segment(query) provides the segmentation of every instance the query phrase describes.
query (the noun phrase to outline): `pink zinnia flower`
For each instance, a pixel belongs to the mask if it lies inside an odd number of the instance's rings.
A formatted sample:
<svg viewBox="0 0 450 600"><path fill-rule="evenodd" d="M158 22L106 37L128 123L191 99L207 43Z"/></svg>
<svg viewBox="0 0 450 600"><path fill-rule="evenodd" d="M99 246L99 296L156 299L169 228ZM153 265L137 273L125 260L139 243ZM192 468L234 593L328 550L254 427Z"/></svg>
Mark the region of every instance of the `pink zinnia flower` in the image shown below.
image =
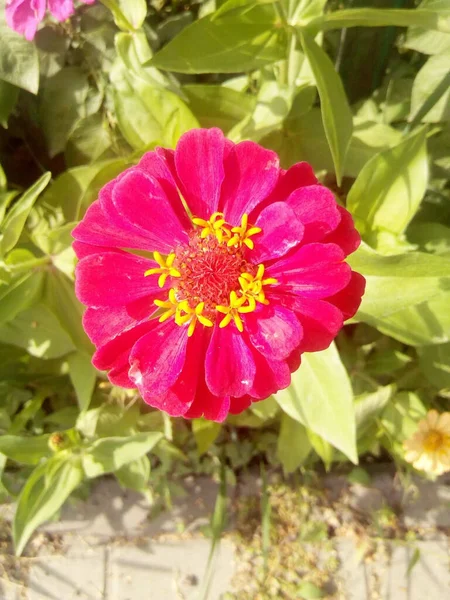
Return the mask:
<svg viewBox="0 0 450 600"><path fill-rule="evenodd" d="M57 21L61 22L69 18L74 12L74 0L7 0L5 9L6 21L9 27L25 37L29 41L33 40L39 23L45 18L46 7L52 15ZM96 0L80 0L86 4L91 4Z"/></svg>
<svg viewBox="0 0 450 600"><path fill-rule="evenodd" d="M351 271L344 258L358 247L360 240L348 211L337 205L331 191L318 183L308 163L298 163L286 171L279 168L278 155L250 141L234 144L217 129L197 129L182 135L175 151L159 148L144 155L137 167L131 167L105 186L73 233L75 250L80 260L76 270L76 295L88 308L84 316L84 328L97 348L92 361L98 369L108 371L110 382L128 388L137 387L145 402L174 416L201 417L221 422L229 412L235 413L289 385L291 373L299 367L301 353L326 349L347 319L355 314L366 284L362 276Z"/></svg>

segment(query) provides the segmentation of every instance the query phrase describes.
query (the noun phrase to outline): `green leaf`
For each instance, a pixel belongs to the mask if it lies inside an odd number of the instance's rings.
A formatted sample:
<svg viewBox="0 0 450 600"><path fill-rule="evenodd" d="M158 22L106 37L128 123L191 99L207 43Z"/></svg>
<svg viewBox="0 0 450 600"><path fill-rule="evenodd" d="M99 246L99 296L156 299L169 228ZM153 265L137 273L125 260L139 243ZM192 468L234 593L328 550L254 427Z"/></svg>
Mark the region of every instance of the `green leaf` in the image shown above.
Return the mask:
<svg viewBox="0 0 450 600"><path fill-rule="evenodd" d="M374 423L376 418L381 412L392 398L396 391L396 385L389 385L379 388L374 392L361 395L355 398L355 414L357 433L358 439L362 438L367 431Z"/></svg>
<svg viewBox="0 0 450 600"><path fill-rule="evenodd" d="M352 187L347 198L347 207L359 223L366 231L385 230L397 235L402 233L415 214L425 193L429 175L426 145L426 131L422 129L409 137L393 148L384 151L372 158L364 167Z"/></svg>
<svg viewBox="0 0 450 600"><path fill-rule="evenodd" d="M308 439L313 449L324 463L325 469L328 472L330 469L334 458L335 452L333 446L329 443L321 436L317 434L310 429L306 429Z"/></svg>
<svg viewBox="0 0 450 600"><path fill-rule="evenodd" d="M277 455L283 467L284 472L288 474L293 472L305 462L311 451L312 447L306 432L306 428L299 421L292 419L288 414L283 413L281 419L281 426L277 442Z"/></svg>
<svg viewBox="0 0 450 600"><path fill-rule="evenodd" d="M51 173L47 172L21 196L8 213L1 227L0 248L0 255L3 255L14 247L19 239L26 221L31 210L38 197L48 184L51 178Z"/></svg>
<svg viewBox="0 0 450 600"><path fill-rule="evenodd" d="M145 19L147 12L147 5L145 0L101 0L101 2L111 10L116 24L121 30L130 31L138 30L142 25Z"/></svg>
<svg viewBox="0 0 450 600"><path fill-rule="evenodd" d="M420 121L430 123L450 120L450 81L449 77L450 71L450 49L445 53L430 57L417 74L414 81L411 98L411 109L409 121L413 121L417 116L427 101L432 100L433 95L437 99L429 111L423 115ZM439 88L443 85L441 96L437 97L440 93Z"/></svg>
<svg viewBox="0 0 450 600"><path fill-rule="evenodd" d="M10 322L0 326L0 341L4 343L14 344L27 350L31 355L45 359L57 358L70 352L75 349L71 340L67 333L62 329L61 324L56 317L45 305L40 303L33 306L21 312Z"/></svg>
<svg viewBox="0 0 450 600"><path fill-rule="evenodd" d="M215 441L220 433L222 427L221 424L203 419L194 419L192 422L192 428L196 443L199 456L207 452L210 447Z"/></svg>
<svg viewBox="0 0 450 600"><path fill-rule="evenodd" d="M297 593L299 598L306 600L313 600L320 599L326 597L322 589L318 587L314 584L310 582L304 582L300 584Z"/></svg>
<svg viewBox="0 0 450 600"><path fill-rule="evenodd" d="M418 395L413 392L399 392L384 410L381 416L381 423L389 444L387 445L395 451L401 451L401 444L403 440L412 436L417 430L417 425L418 421L425 417L427 411Z"/></svg>
<svg viewBox="0 0 450 600"><path fill-rule="evenodd" d="M429 9L416 9L412 10L404 9L390 9L358 8L342 10L331 12L308 23L308 28L325 30L346 28L351 27L382 27L389 26L406 27L415 26L450 33L450 26L448 18L449 14L448 8L445 12L437 5L436 10L431 10L432 6L430 2Z"/></svg>
<svg viewBox="0 0 450 600"><path fill-rule="evenodd" d="M158 87L135 75L121 61L117 61L110 75L113 86L112 93L119 127L126 141L137 150L142 150L157 144L174 147L182 133L198 126L197 121L185 103L174 93L161 87Z"/></svg>
<svg viewBox="0 0 450 600"><path fill-rule="evenodd" d="M450 262L445 257L416 252L394 256L383 256L363 245L347 259L353 270L363 274L366 279L366 289L360 309L357 314L359 319L376 325L376 321L402 310L440 296L450 289Z"/></svg>
<svg viewBox="0 0 450 600"><path fill-rule="evenodd" d="M361 467L356 467L347 475L347 479L350 483L365 486L370 486L372 479L367 470Z"/></svg>
<svg viewBox="0 0 450 600"><path fill-rule="evenodd" d="M39 66L37 49L33 43L27 41L21 36L7 26L3 15L3 11L0 11L0 79L32 93L37 94L39 86Z"/></svg>
<svg viewBox="0 0 450 600"><path fill-rule="evenodd" d="M59 453L44 463L37 466L28 479L23 488L19 497L13 524L13 538L17 556L21 555L26 544L36 528L52 517L61 507L72 492L83 481L83 473L80 458L67 451Z"/></svg>
<svg viewBox="0 0 450 600"><path fill-rule="evenodd" d="M322 117L325 132L333 158L338 185L340 185L346 156L352 135L353 127L352 115L342 82L331 61L323 49L319 47L311 36L305 32L300 32L301 40L303 49L313 72L320 98Z"/></svg>
<svg viewBox="0 0 450 600"><path fill-rule="evenodd" d="M91 357L82 352L76 352L68 357L69 372L70 378L75 389L78 401L79 408L81 412L85 411L88 409L95 386L97 373L91 362Z"/></svg>
<svg viewBox="0 0 450 600"><path fill-rule="evenodd" d="M405 42L403 44L404 47L424 53L434 55L450 50L450 37L447 33L443 33L432 30L428 30L420 26L418 27L412 27L408 29ZM421 9L425 9L429 8L432 10L445 12L450 10L450 0L423 0L419 7Z"/></svg>
<svg viewBox="0 0 450 600"><path fill-rule="evenodd" d="M150 461L147 456L143 456L136 460L132 461L125 465L115 472L115 474L121 486L135 491L144 493L147 490L150 476Z"/></svg>
<svg viewBox="0 0 450 600"><path fill-rule="evenodd" d="M147 433L139 433L126 437L108 437L97 440L87 448L83 457L83 466L85 473L88 478L94 478L107 473L115 472L129 462L136 460L147 454L163 437L162 433L156 432L149 432Z"/></svg>
<svg viewBox="0 0 450 600"><path fill-rule="evenodd" d="M111 149L112 141L109 126L101 114L94 114L79 120L75 125L69 136L65 150L65 158L68 165L73 166L94 162L104 156L107 150Z"/></svg>
<svg viewBox="0 0 450 600"><path fill-rule="evenodd" d="M14 109L18 98L19 88L11 84L4 81L0 80L0 126L7 128L8 123L8 119L10 115Z"/></svg>
<svg viewBox="0 0 450 600"><path fill-rule="evenodd" d="M215 126L220 128L225 134L240 121L248 116L253 110L255 103L255 97L240 92L227 87L216 85L189 84L183 86L182 90L188 100L190 108L199 121L201 127L207 128Z"/></svg>
<svg viewBox="0 0 450 600"><path fill-rule="evenodd" d="M423 347L418 350L420 367L427 378L431 383L439 389L450 388L450 343Z"/></svg>
<svg viewBox="0 0 450 600"><path fill-rule="evenodd" d="M333 343L326 351L312 353L304 353L302 360L302 364L298 371L292 376L292 382L290 387L277 393L275 397L283 410L290 416L301 423L326 440L349 457L353 462L357 463L356 442L356 432L352 390L347 373L340 359L337 349Z"/></svg>
<svg viewBox="0 0 450 600"><path fill-rule="evenodd" d="M64 150L68 139L78 120L86 116L85 103L87 99L89 88L87 76L81 67L74 67L65 68L46 80L40 93L39 115L42 128L45 135L50 156L54 156Z"/></svg>
<svg viewBox="0 0 450 600"><path fill-rule="evenodd" d="M28 436L4 435L0 436L0 452L10 459L23 464L30 465L37 465L41 459L51 454L48 444L49 434L37 436Z"/></svg>
<svg viewBox="0 0 450 600"><path fill-rule="evenodd" d="M160 50L150 62L157 68L184 73L233 73L257 69L281 59L285 58L287 43L286 33L282 27L272 2L263 2L256 0L230 0L223 4L218 11L199 20L187 27L176 37Z"/></svg>
<svg viewBox="0 0 450 600"><path fill-rule="evenodd" d="M0 323L4 323L12 320L22 311L34 304L42 295L44 279L44 275L42 271L37 271L29 270L22 275L16 278L4 288L0 286Z"/></svg>
<svg viewBox="0 0 450 600"><path fill-rule="evenodd" d="M67 335L71 337L72 349L76 349L85 353L91 356L93 352L93 346L83 329L82 324L82 316L84 312L84 307L75 296L73 282L62 273L55 269L48 272L47 276L45 294L44 298L47 305L55 314Z"/></svg>

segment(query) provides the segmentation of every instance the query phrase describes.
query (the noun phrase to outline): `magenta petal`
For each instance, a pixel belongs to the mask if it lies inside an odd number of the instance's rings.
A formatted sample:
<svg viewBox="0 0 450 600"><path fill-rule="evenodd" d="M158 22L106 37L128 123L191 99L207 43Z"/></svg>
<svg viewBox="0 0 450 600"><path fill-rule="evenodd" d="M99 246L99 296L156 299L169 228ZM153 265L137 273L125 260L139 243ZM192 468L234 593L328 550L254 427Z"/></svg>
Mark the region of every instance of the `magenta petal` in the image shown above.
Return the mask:
<svg viewBox="0 0 450 600"><path fill-rule="evenodd" d="M161 290L158 286L158 276L144 276L145 271L156 266L155 262L144 258L125 253L113 252L104 252L100 254L94 254L87 256L80 261L76 268L76 276L75 289L78 299L84 304L90 306L119 306L147 296L156 298L161 296Z"/></svg>
<svg viewBox="0 0 450 600"><path fill-rule="evenodd" d="M332 304L327 301L307 298L285 294L279 298L282 303L296 313L302 325L303 331L303 338L301 342L301 348L302 352L311 352L323 350L329 347L329 346L343 325L343 316L341 311Z"/></svg>
<svg viewBox="0 0 450 600"><path fill-rule="evenodd" d="M198 382L197 393L194 402L184 416L187 418L198 418L203 416L205 419L217 422L223 422L228 415L230 404L230 396L216 396L211 393L205 383L204 377L200 377Z"/></svg>
<svg viewBox="0 0 450 600"><path fill-rule="evenodd" d="M188 230L193 226L187 214L180 197L178 190L178 179L174 162L174 150L161 148L157 147L155 151L144 154L136 168L141 170L146 174L156 179L163 189L166 196L183 229Z"/></svg>
<svg viewBox="0 0 450 600"><path fill-rule="evenodd" d="M256 372L252 388L248 392L250 397L261 400L266 398L280 390L289 387L291 380L291 374L288 364L284 361L280 361L268 360L254 349L253 357L256 367Z"/></svg>
<svg viewBox="0 0 450 600"><path fill-rule="evenodd" d="M274 201L278 201L287 200L291 193L299 188L317 184L317 179L314 174L312 167L307 162L299 162L290 167L287 171L281 171L278 183L271 196Z"/></svg>
<svg viewBox="0 0 450 600"><path fill-rule="evenodd" d="M250 407L252 403L252 398L248 395L237 398L230 398L230 405L229 410L230 414L236 415L241 413L245 410Z"/></svg>
<svg viewBox="0 0 450 600"><path fill-rule="evenodd" d="M86 244L99 246L125 248L139 248L143 250L153 251L154 247L147 235L142 235L136 231L130 232L130 228L122 228L118 226L114 222L103 209L100 201L95 201L88 209L82 221L76 226L72 232L73 237L77 240ZM100 192L100 198L106 195L110 196L112 190L115 184L114 181L105 186Z"/></svg>
<svg viewBox="0 0 450 600"><path fill-rule="evenodd" d="M153 302L153 297L145 297L127 305L114 307L109 306L105 307L89 307L85 312L83 316L83 326L91 341L97 346L103 345L112 339L150 316L155 312L157 308Z"/></svg>
<svg viewBox="0 0 450 600"><path fill-rule="evenodd" d="M323 239L323 243L334 243L340 246L346 256L354 252L359 246L361 242L361 238L358 232L355 228L352 216L345 208L338 206L341 217L340 223L335 230L330 233Z"/></svg>
<svg viewBox="0 0 450 600"><path fill-rule="evenodd" d="M288 256L277 261L266 270L265 276L277 278L279 286L274 289L275 293L282 291L291 292L313 298L325 298L338 292L347 285L351 277L351 270L349 265L343 262L344 255L341 249L335 244L323 244L316 243L303 246L292 252Z"/></svg>
<svg viewBox="0 0 450 600"><path fill-rule="evenodd" d="M211 393L217 396L242 396L251 388L255 372L255 366L250 348L243 335L231 324L222 329L215 325L206 356L205 370L206 376L206 383Z"/></svg>
<svg viewBox="0 0 450 600"><path fill-rule="evenodd" d="M288 251L300 243L302 239L304 228L301 222L297 218L292 209L284 203L278 202L267 206L259 216L255 224L256 226L261 228L262 232L254 236L255 246L251 254L252 263L256 263L284 256Z"/></svg>
<svg viewBox="0 0 450 600"><path fill-rule="evenodd" d="M118 214L139 230L142 234L147 236L154 249L164 253L170 253L177 244L187 243L188 239L187 234L167 198L161 186L155 178L148 176L140 170L130 170L116 184L112 192L113 203L117 210Z"/></svg>
<svg viewBox="0 0 450 600"><path fill-rule="evenodd" d="M220 208L228 222L233 225L239 225L243 214L248 214L273 191L278 180L279 174L279 159L275 153L266 149L251 141L245 141L236 145L228 154L224 162L225 170L225 177L222 189Z"/></svg>
<svg viewBox="0 0 450 600"><path fill-rule="evenodd" d="M130 378L135 384L145 401L150 404L153 398L163 397L176 382L184 366L186 358L186 351L188 339L187 334L187 327L179 327L172 319L163 323L159 323L154 320L152 329L135 344L130 356L130 363L131 367L129 373Z"/></svg>
<svg viewBox="0 0 450 600"><path fill-rule="evenodd" d="M73 0L48 0L48 9L52 15L57 21L62 22L69 18L74 12L74 5Z"/></svg>
<svg viewBox="0 0 450 600"><path fill-rule="evenodd" d="M175 164L180 183L181 192L190 210L194 216L207 219L218 209L221 188L224 175L224 164L223 166L225 140L222 132L216 128L210 129L194 129L181 136L175 151Z"/></svg>
<svg viewBox="0 0 450 600"><path fill-rule="evenodd" d="M342 313L345 320L354 316L359 308L365 289L366 282L364 277L360 274L352 271L351 278L347 286L333 296L327 298L327 302L329 302L336 306Z"/></svg>
<svg viewBox="0 0 450 600"><path fill-rule="evenodd" d="M337 228L341 218L335 199L331 191L321 185L311 185L309 186L300 188L292 193L287 200L288 205L293 209L297 217L305 226L304 243L308 243L321 241L324 236Z"/></svg>
<svg viewBox="0 0 450 600"><path fill-rule="evenodd" d="M293 312L284 307L275 305L276 306L266 306L255 312L245 315L245 324L249 334L250 340L256 349L269 360L280 361L288 357L295 348L300 344L303 334L302 328L297 318Z"/></svg>
<svg viewBox="0 0 450 600"><path fill-rule="evenodd" d="M5 16L6 22L9 27L25 37L29 41L33 40L38 26L43 19L45 14L46 4L46 0L12 0L12 2L8 3L5 9Z"/></svg>
<svg viewBox="0 0 450 600"><path fill-rule="evenodd" d="M103 345L101 345L93 355L92 362L97 369L107 371L112 369L117 373L128 372L129 368L129 357L132 349L135 343L153 327L153 321L145 321L126 331L121 333ZM133 384L131 387L135 387Z"/></svg>

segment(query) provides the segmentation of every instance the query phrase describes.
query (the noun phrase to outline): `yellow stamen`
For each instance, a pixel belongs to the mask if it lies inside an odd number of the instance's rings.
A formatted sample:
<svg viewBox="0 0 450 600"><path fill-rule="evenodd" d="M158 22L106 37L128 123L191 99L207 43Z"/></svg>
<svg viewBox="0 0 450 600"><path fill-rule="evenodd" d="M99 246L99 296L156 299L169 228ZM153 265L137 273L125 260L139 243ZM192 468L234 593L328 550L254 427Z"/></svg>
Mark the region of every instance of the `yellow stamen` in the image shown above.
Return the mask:
<svg viewBox="0 0 450 600"><path fill-rule="evenodd" d="M200 235L203 239L210 235L215 236L220 243L228 239L231 235L229 227L226 223L223 213L219 212L214 212L211 216L209 220L207 220L195 217L192 220L194 224L203 228Z"/></svg>
<svg viewBox="0 0 450 600"><path fill-rule="evenodd" d="M253 226L248 224L248 215L244 214L242 217L240 226L234 227L231 230L232 234L235 234L228 240L227 245L230 247L244 244L250 249L254 249L254 243L251 237L262 231L261 228Z"/></svg>
<svg viewBox="0 0 450 600"><path fill-rule="evenodd" d="M244 328L240 314L253 312L254 308L251 305L243 306L248 299L244 296L238 297L235 291L230 292L230 306L219 305L215 307L217 311L225 315L219 325L220 328L224 328L233 320L238 330L242 332Z"/></svg>
<svg viewBox="0 0 450 600"><path fill-rule="evenodd" d="M159 322L163 322L175 315L175 321L177 321L177 317L180 311L180 305L181 303L177 300L174 289L170 289L167 301L153 300L155 305L161 308L165 308L167 310L161 314L159 318Z"/></svg>
<svg viewBox="0 0 450 600"><path fill-rule="evenodd" d="M256 301L266 305L269 303L265 297L265 293L263 287L266 285L272 285L277 283L276 278L269 278L263 279L265 267L261 263L258 267L256 275L253 275L249 273L242 273L239 279L242 294L253 308L255 311Z"/></svg>
<svg viewBox="0 0 450 600"><path fill-rule="evenodd" d="M158 281L159 287L164 287L166 280L169 276L174 277L181 277L181 273L176 269L172 266L176 257L177 256L173 253L170 254L164 259L160 253L155 251L153 254L154 259L160 267L147 270L144 274L144 276L147 276L155 274L160 274Z"/></svg>
<svg viewBox="0 0 450 600"><path fill-rule="evenodd" d="M213 327L213 322L202 314L204 309L205 303L201 301L194 309L190 307L186 300L180 303L180 312L184 312L184 315L178 314L175 318L175 322L179 325L189 323L188 332L188 337L191 337L193 335L197 322L199 322L203 325L207 327Z"/></svg>

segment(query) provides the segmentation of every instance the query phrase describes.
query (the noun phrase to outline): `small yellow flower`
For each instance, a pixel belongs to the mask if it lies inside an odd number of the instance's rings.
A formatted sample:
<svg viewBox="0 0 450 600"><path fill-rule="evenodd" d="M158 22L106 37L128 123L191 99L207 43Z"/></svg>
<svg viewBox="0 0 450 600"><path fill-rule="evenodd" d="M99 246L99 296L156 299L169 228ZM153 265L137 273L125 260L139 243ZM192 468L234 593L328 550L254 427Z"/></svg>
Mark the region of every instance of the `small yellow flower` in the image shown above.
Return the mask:
<svg viewBox="0 0 450 600"><path fill-rule="evenodd" d="M450 470L450 412L445 412L440 414L435 410L430 410L425 418L419 422L418 429L410 439L406 440L403 444L405 452L405 460L413 464L416 469L421 470L434 475L440 475Z"/></svg>

